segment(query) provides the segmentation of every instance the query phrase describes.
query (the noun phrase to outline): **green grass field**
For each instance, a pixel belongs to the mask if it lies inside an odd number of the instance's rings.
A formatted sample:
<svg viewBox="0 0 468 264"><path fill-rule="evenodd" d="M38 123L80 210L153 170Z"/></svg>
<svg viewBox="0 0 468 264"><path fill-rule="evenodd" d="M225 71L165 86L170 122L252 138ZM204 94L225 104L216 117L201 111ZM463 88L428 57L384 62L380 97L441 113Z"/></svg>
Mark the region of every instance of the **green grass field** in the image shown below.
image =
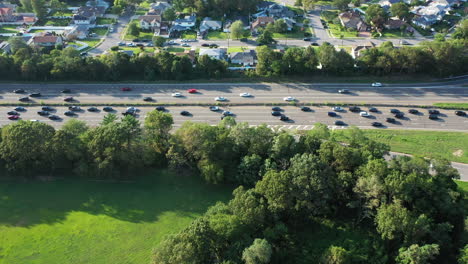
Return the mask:
<svg viewBox="0 0 468 264"><path fill-rule="evenodd" d="M107 264L134 264L149 263L151 253L165 235L178 232L196 218L205 212L208 207L218 201L226 201L230 198L231 188L227 186L216 186L204 184L199 178L174 174L164 171L151 171L140 181L133 183L124 182L120 183L100 182L81 180L62 180L51 182L24 181L18 182L3 182L0 186L0 264L15 264L26 263L30 264L49 263L71 264L80 263Z"/></svg>
<svg viewBox="0 0 468 264"><path fill-rule="evenodd" d="M401 32L403 31L397 29L393 30L389 30L385 29L387 30L383 30L382 35L381 37L388 38L404 38L413 37L411 34L405 31Z"/></svg>
<svg viewBox="0 0 468 264"><path fill-rule="evenodd" d="M465 163L468 163L468 133L458 132L423 131L414 130L364 130L364 133L370 138L389 145L392 151L428 157L436 157L438 156L453 161ZM333 132L339 140L346 141L345 137L349 130L341 130Z"/></svg>
<svg viewBox="0 0 468 264"><path fill-rule="evenodd" d="M464 191L468 194L468 182L459 181L455 181L458 186Z"/></svg>
<svg viewBox="0 0 468 264"><path fill-rule="evenodd" d="M302 31L300 27L294 26L293 30L291 32L281 33L273 33L273 38L276 39L287 39L285 38L294 39L300 39L304 38L304 33L310 33L310 29L307 27L303 28L303 30Z"/></svg>
<svg viewBox="0 0 468 264"><path fill-rule="evenodd" d="M342 34L343 36L343 38L354 38L358 37L356 31L352 31L350 32L345 30L340 26L342 25L331 24L333 23L328 23L330 33L335 37L339 39Z"/></svg>
<svg viewBox="0 0 468 264"><path fill-rule="evenodd" d="M182 34L181 38L184 39L197 39L197 33L194 31L184 31Z"/></svg>
<svg viewBox="0 0 468 264"><path fill-rule="evenodd" d="M457 109L461 109L468 110L468 103L435 103L432 105L442 108Z"/></svg>
<svg viewBox="0 0 468 264"><path fill-rule="evenodd" d="M229 35L229 33L227 33L220 31L211 31L210 33L209 31L206 37L209 40L224 40L228 39Z"/></svg>
<svg viewBox="0 0 468 264"><path fill-rule="evenodd" d="M108 28L106 27L104 28L94 28L90 29L90 33L95 33L99 36L103 36L107 34L108 30Z"/></svg>
<svg viewBox="0 0 468 264"><path fill-rule="evenodd" d="M18 33L17 27L20 27L20 25L3 25L1 26L0 27L0 33Z"/></svg>
<svg viewBox="0 0 468 264"><path fill-rule="evenodd" d="M98 17L96 20L96 24L99 25L113 24L115 21L115 19L111 18Z"/></svg>
<svg viewBox="0 0 468 264"><path fill-rule="evenodd" d="M124 40L132 40L137 38L140 39L147 39L152 40L154 34L155 33L151 32L140 31L138 36L133 35L129 34L128 27L127 25L127 29L124 38ZM137 24L138 29L140 27L138 21L139 20L134 20L130 23L134 23Z"/></svg>

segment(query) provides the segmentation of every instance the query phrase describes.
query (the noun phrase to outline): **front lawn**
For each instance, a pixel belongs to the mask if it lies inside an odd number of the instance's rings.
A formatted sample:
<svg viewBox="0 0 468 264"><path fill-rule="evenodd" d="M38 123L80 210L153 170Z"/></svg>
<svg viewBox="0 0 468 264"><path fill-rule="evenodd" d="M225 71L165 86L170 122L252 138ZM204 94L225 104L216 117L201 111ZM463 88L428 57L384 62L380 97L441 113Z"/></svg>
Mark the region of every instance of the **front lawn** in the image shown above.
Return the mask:
<svg viewBox="0 0 468 264"><path fill-rule="evenodd" d="M255 49L255 47L244 47L241 46L237 47L229 47L227 51L228 53L237 52L241 52L249 50Z"/></svg>
<svg viewBox="0 0 468 264"><path fill-rule="evenodd" d="M128 26L127 27L126 32L124 38L124 40L132 40L137 38L140 39L147 39L152 40L154 33L150 31L146 32L147 31L141 31L140 29L138 36L133 35L129 33ZM140 27L140 26L137 20L134 20L128 24L130 25L130 23L135 23L139 29Z"/></svg>
<svg viewBox="0 0 468 264"><path fill-rule="evenodd" d="M107 34L108 30L108 28L106 27L102 28L94 28L90 29L90 33L95 33L100 36L103 36Z"/></svg>
<svg viewBox="0 0 468 264"><path fill-rule="evenodd" d="M363 130L366 136L379 142L387 144L390 146L392 151L427 157L441 157L451 161L466 163L468 163L468 133L458 132L422 131L416 130L373 130ZM349 130L341 130L334 132L339 140L346 141L346 136Z"/></svg>
<svg viewBox="0 0 468 264"><path fill-rule="evenodd" d="M171 48L167 48L163 49L166 50L168 52L175 53L184 52L185 50L184 48L170 47Z"/></svg>
<svg viewBox="0 0 468 264"><path fill-rule="evenodd" d="M53 16L60 17L64 16L71 17L73 16L73 12L70 10L55 10L51 12L49 16Z"/></svg>
<svg viewBox="0 0 468 264"><path fill-rule="evenodd" d="M17 33L20 32L16 29L21 25L1 25L0 28L0 33Z"/></svg>
<svg viewBox="0 0 468 264"><path fill-rule="evenodd" d="M119 47L119 50L131 50L136 54L142 53L143 52L148 53L152 53L156 50L155 49L154 47Z"/></svg>
<svg viewBox="0 0 468 264"><path fill-rule="evenodd" d="M197 39L197 33L194 31L184 31L181 36L182 39Z"/></svg>
<svg viewBox="0 0 468 264"><path fill-rule="evenodd" d="M99 25L104 25L113 24L115 23L115 19L111 18L98 17L96 21L96 24Z"/></svg>
<svg viewBox="0 0 468 264"><path fill-rule="evenodd" d="M225 40L229 38L229 34L231 33L227 33L220 31L211 31L210 33L209 31L206 37L207 40Z"/></svg>
<svg viewBox="0 0 468 264"><path fill-rule="evenodd" d="M134 264L149 263L152 251L166 235L177 233L195 219L205 212L208 207L219 201L226 201L230 198L231 187L206 184L196 176L185 176L163 171L153 171L146 172L146 176L134 182L113 182L64 179L50 182L41 182L32 180L8 182L2 181L0 188L0 242L1 254L0 263L5 264L34 263L52 263L69 264L82 263L105 264Z"/></svg>
<svg viewBox="0 0 468 264"><path fill-rule="evenodd" d="M345 38L354 38L358 37L358 32L356 31L348 31L340 25L329 23L328 22L329 32L336 38L340 38L342 35L344 39Z"/></svg>
<svg viewBox="0 0 468 264"><path fill-rule="evenodd" d="M276 39L287 39L285 38L292 39L301 39L305 37L304 34L305 33L309 33L310 35L310 28L306 27L300 28L302 27L294 26L293 30L289 32L281 33L273 33L273 38Z"/></svg>
<svg viewBox="0 0 468 264"><path fill-rule="evenodd" d="M396 29L392 30L384 29L381 37L386 38L404 38L413 37L413 35L405 30L401 31L403 30Z"/></svg>

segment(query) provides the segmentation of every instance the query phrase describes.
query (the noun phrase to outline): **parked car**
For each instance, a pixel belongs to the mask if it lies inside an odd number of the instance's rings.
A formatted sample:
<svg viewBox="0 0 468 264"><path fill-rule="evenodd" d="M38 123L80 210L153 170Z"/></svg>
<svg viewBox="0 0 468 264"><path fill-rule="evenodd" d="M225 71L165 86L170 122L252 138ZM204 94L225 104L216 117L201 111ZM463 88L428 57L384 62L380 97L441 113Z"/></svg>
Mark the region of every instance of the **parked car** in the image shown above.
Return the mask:
<svg viewBox="0 0 468 264"><path fill-rule="evenodd" d="M12 115L7 117L9 118L7 119L12 120L18 120L19 118L19 116L17 115Z"/></svg>
<svg viewBox="0 0 468 264"><path fill-rule="evenodd" d="M335 112L328 112L328 116L332 117L336 117L337 115L337 113Z"/></svg>
<svg viewBox="0 0 468 264"><path fill-rule="evenodd" d="M311 43L311 46L319 46L319 44L315 42Z"/></svg>
<svg viewBox="0 0 468 264"><path fill-rule="evenodd" d="M390 123L394 123L397 121L393 118L386 118L386 122Z"/></svg>
<svg viewBox="0 0 468 264"><path fill-rule="evenodd" d="M381 127L384 125L382 123L378 122L372 122L371 125L375 127Z"/></svg>
<svg viewBox="0 0 468 264"><path fill-rule="evenodd" d="M91 107L86 110L89 112L99 112L99 109L95 107Z"/></svg>
<svg viewBox="0 0 468 264"><path fill-rule="evenodd" d="M273 116L281 116L282 113L278 111L272 111L271 114Z"/></svg>
<svg viewBox="0 0 468 264"><path fill-rule="evenodd" d="M340 126L345 126L346 125L343 121L339 120L336 120L334 123L335 125Z"/></svg>
<svg viewBox="0 0 468 264"><path fill-rule="evenodd" d="M373 87L382 87L382 84L378 82L375 82L370 85Z"/></svg>
<svg viewBox="0 0 468 264"><path fill-rule="evenodd" d="M209 109L211 111L215 111L213 112L218 111L221 109L219 107L215 106L210 106Z"/></svg>
<svg viewBox="0 0 468 264"><path fill-rule="evenodd" d="M41 97L41 93L36 92L38 93L33 93L29 94L29 97Z"/></svg>
<svg viewBox="0 0 468 264"><path fill-rule="evenodd" d="M287 96L289 97L284 97L283 100L288 102L295 101L296 101L296 98L295 97Z"/></svg>
<svg viewBox="0 0 468 264"><path fill-rule="evenodd" d="M361 111L360 107L355 106L351 106L350 108L349 106L349 111L354 112L360 112Z"/></svg>
<svg viewBox="0 0 468 264"><path fill-rule="evenodd" d="M15 107L14 110L19 112L23 112L26 111L26 108L19 106L17 107Z"/></svg>
<svg viewBox="0 0 468 264"><path fill-rule="evenodd" d="M188 111L184 111L186 110L182 111L181 110L180 115L185 116L189 116L190 114L190 112Z"/></svg>
<svg viewBox="0 0 468 264"><path fill-rule="evenodd" d="M186 43L184 43L180 46L185 47L190 47L192 46Z"/></svg>
<svg viewBox="0 0 468 264"><path fill-rule="evenodd" d="M206 43L204 43L200 46L205 47L209 47L210 45Z"/></svg>
<svg viewBox="0 0 468 264"><path fill-rule="evenodd" d="M217 97L216 96L215 101L226 101L228 100L224 97Z"/></svg>
<svg viewBox="0 0 468 264"><path fill-rule="evenodd" d="M109 106L105 106L107 107L103 107L103 111L107 112L111 112L115 110L111 107Z"/></svg>
<svg viewBox="0 0 468 264"><path fill-rule="evenodd" d="M368 108L369 113L370 112L372 112L375 113L380 111L378 109L374 107L372 107Z"/></svg>
<svg viewBox="0 0 468 264"><path fill-rule="evenodd" d="M467 116L466 112L460 110L456 110L458 111L455 111L455 115L460 116Z"/></svg>
<svg viewBox="0 0 468 264"><path fill-rule="evenodd" d="M127 107L126 111L132 112L137 113L135 112L140 112L140 110L138 108L134 107Z"/></svg>
<svg viewBox="0 0 468 264"><path fill-rule="evenodd" d="M303 38L303 41L309 41L313 40L309 37L305 37L307 38Z"/></svg>
<svg viewBox="0 0 468 264"><path fill-rule="evenodd" d="M126 46L126 43L124 42L118 42L118 46Z"/></svg>
<svg viewBox="0 0 468 264"><path fill-rule="evenodd" d="M23 89L17 89L12 92L19 94L20 93L25 93L25 90Z"/></svg>
<svg viewBox="0 0 468 264"><path fill-rule="evenodd" d="M302 110L300 111L306 112L310 112L311 110L311 108L306 106L302 106L300 109Z"/></svg>
<svg viewBox="0 0 468 264"><path fill-rule="evenodd" d="M122 86L121 91L132 91L132 88L128 87L123 87Z"/></svg>
<svg viewBox="0 0 468 264"><path fill-rule="evenodd" d="M417 114L420 112L416 109L410 109L409 108L408 113L413 114Z"/></svg>
<svg viewBox="0 0 468 264"><path fill-rule="evenodd" d="M197 93L198 92L197 89L188 89L187 92L193 94L193 93Z"/></svg>
<svg viewBox="0 0 468 264"><path fill-rule="evenodd" d="M214 44L209 44L209 47L212 48L218 48L219 46L219 45L212 43Z"/></svg>

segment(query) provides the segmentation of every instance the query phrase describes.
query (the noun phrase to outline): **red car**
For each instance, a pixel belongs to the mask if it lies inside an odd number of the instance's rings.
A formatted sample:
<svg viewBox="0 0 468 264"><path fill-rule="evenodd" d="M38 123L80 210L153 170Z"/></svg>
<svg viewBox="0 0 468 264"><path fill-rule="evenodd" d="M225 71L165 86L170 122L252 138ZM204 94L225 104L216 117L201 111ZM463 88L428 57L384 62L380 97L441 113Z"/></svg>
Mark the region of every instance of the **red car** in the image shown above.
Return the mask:
<svg viewBox="0 0 468 264"><path fill-rule="evenodd" d="M120 91L130 91L133 89L129 87L124 87L120 89L122 90Z"/></svg>
<svg viewBox="0 0 468 264"><path fill-rule="evenodd" d="M18 120L19 118L19 116L17 115L12 115L8 117L8 119L13 120Z"/></svg>
<svg viewBox="0 0 468 264"><path fill-rule="evenodd" d="M197 90L195 89L190 89L189 88L188 93L197 93Z"/></svg>

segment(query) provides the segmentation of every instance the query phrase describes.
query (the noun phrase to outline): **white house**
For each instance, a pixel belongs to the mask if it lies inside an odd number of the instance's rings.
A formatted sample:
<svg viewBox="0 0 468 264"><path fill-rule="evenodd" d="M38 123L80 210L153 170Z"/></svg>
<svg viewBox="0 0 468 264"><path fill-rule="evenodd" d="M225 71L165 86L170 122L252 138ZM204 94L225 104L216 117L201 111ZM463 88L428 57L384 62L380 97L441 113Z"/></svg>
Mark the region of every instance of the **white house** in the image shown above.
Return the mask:
<svg viewBox="0 0 468 264"><path fill-rule="evenodd" d="M161 27L161 23L162 19L160 15L145 15L139 17L140 27L145 30L159 31L159 30Z"/></svg>
<svg viewBox="0 0 468 264"><path fill-rule="evenodd" d="M174 22L174 26L179 26L187 28L191 28L195 26L196 22L196 15L192 14L194 15L188 16L183 17L185 18L180 19L176 19Z"/></svg>
<svg viewBox="0 0 468 264"><path fill-rule="evenodd" d="M222 22L220 21L212 20L211 18L207 17L201 22L199 31L202 33L211 30L220 30L222 27Z"/></svg>
<svg viewBox="0 0 468 264"><path fill-rule="evenodd" d="M201 48L199 53L199 57L200 56L206 55L214 59L221 60L225 60L227 52L227 49L225 48L219 48L213 49L205 48Z"/></svg>
<svg viewBox="0 0 468 264"><path fill-rule="evenodd" d="M250 51L238 52L234 52L230 54L230 59L231 63L240 64L242 64L244 66L253 66L258 62L257 55L255 51L256 50L248 50Z"/></svg>

